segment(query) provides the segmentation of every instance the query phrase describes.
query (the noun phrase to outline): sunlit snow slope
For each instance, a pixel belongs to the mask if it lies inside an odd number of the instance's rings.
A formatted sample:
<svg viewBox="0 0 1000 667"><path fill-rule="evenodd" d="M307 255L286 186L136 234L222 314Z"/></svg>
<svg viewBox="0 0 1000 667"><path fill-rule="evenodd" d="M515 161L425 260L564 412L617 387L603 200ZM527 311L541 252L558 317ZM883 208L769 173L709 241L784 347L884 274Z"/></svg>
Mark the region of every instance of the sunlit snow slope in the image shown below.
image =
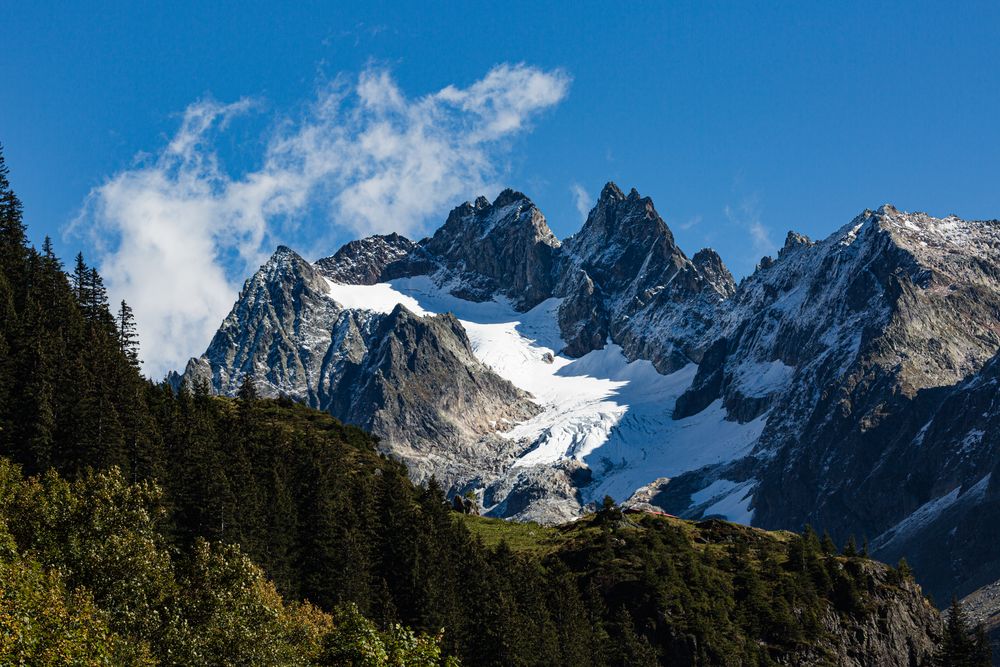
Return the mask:
<svg viewBox="0 0 1000 667"><path fill-rule="evenodd" d="M593 472L593 482L581 488L582 503L598 500L607 494L619 500L629 497L636 489L662 477L670 477L711 464L733 460L748 453L764 428L766 414L746 424L726 420L720 400L688 419L672 420L675 399L690 385L697 368L693 363L669 375L660 375L647 360L628 361L614 343L575 360L557 353L564 347L557 321L558 299L549 299L521 314L502 298L478 303L457 298L448 293L448 286L437 287L429 277L417 277L370 285L347 285L329 281L330 296L343 307L389 313L398 303L419 315L452 312L465 328L477 357L514 385L531 393L535 401L545 409L502 435L533 444L514 464L514 468L551 464L568 458L584 462ZM749 524L753 514L748 510L750 488L745 484L719 490L718 499L711 513Z"/></svg>

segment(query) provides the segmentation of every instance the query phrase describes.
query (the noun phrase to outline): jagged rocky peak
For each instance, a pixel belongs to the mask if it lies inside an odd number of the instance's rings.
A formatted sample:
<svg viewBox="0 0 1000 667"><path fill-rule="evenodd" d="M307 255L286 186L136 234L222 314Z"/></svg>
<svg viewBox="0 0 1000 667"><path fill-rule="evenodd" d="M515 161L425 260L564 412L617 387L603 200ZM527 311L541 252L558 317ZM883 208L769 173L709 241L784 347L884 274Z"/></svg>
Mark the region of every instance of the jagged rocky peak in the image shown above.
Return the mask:
<svg viewBox="0 0 1000 667"><path fill-rule="evenodd" d="M608 338L620 345L629 359L648 358L662 373L669 373L699 359L707 344L702 335L712 322L712 310L735 290L732 276L714 251L706 250L696 255L696 261L689 260L676 244L672 234L650 198L641 196L634 188L627 195L612 181L603 188L599 199L580 232L567 240L563 247L564 261L556 294L565 298L560 308L559 319L568 354L578 356L603 346Z"/></svg>
<svg viewBox="0 0 1000 667"><path fill-rule="evenodd" d="M528 309L552 295L554 284L553 268L560 243L548 226L544 216L531 200L521 193L507 188L491 204L482 196L473 203L467 202L452 210L443 226L421 244L422 249L440 261L461 284L455 294L471 300L488 300L498 293L505 295L520 309Z"/></svg>
<svg viewBox="0 0 1000 667"><path fill-rule="evenodd" d="M683 258L667 225L657 213L651 199L642 196L633 188L627 197L615 183L609 182L603 189L596 205L589 215L581 231L566 241L567 251L608 291L636 277L641 261L648 254L664 259Z"/></svg>
<svg viewBox="0 0 1000 667"><path fill-rule="evenodd" d="M555 247L559 242L549 228L544 217L530 198L520 192L509 188L504 190L490 203L484 196L480 196L473 202L466 202L453 209L449 214L443 226L436 231L433 236L421 244L431 252L447 259L466 259L463 255L462 235L471 235L481 238L506 231L528 231L531 239Z"/></svg>
<svg viewBox="0 0 1000 667"><path fill-rule="evenodd" d="M370 430L380 436L382 449L405 461L413 478L422 481L434 476L448 488L461 488L495 464L495 457L505 458L504 450L519 446L495 434L539 412L528 394L493 372L476 358L467 335L460 321L452 313L420 317L398 304L391 313L379 316L367 340L367 350L350 372L331 377L330 397L341 402L331 405L334 415Z"/></svg>
<svg viewBox="0 0 1000 667"><path fill-rule="evenodd" d="M992 477L996 455L993 362L1000 346L1000 270L1000 223L938 218L885 206L864 212L828 238L809 245L793 240L768 269L758 271L740 284L714 331L722 342L705 354L691 389L679 401L675 417L698 412L720 397L730 416L743 421L766 416L766 422L743 476L724 479L753 482L754 524L765 526L821 526L842 540L852 532L883 537L872 541L881 556L898 558L900 545L906 546L928 578L953 586L947 564L966 557L971 562L1000 562L1000 552L975 539L978 521L1000 515L989 503L988 476ZM956 556L946 561L921 560L930 552L922 544L936 543ZM688 480L682 476L671 482L679 490ZM967 567L961 576L973 581L975 572ZM942 512L932 521L929 511Z"/></svg>
<svg viewBox="0 0 1000 667"><path fill-rule="evenodd" d="M315 272L311 264L286 245L279 245L269 258L246 283L266 283L280 277L289 275L304 276L310 278L314 277ZM248 289L246 284L244 290Z"/></svg>
<svg viewBox="0 0 1000 667"><path fill-rule="evenodd" d="M917 263L936 274L961 277L970 275L970 271L981 270L975 264L994 257L1000 240L1000 220L964 220L952 215L939 219L922 212L904 212L887 203L869 215L868 224L891 237L892 242L912 256Z"/></svg>
<svg viewBox="0 0 1000 667"><path fill-rule="evenodd" d="M279 245L272 255L244 285L238 298L235 308L241 304L247 304L260 301L264 291L274 296L278 293L286 293L292 284L299 284L315 293L320 295L328 292L328 288L319 272L307 261L287 246Z"/></svg>
<svg viewBox="0 0 1000 667"><path fill-rule="evenodd" d="M333 281L348 284L370 285L381 281L388 266L402 260L411 254L417 247L416 243L397 233L392 233L387 235L375 235L362 239L349 242L343 246L332 256L318 260L314 265L322 274Z"/></svg>
<svg viewBox="0 0 1000 667"><path fill-rule="evenodd" d="M713 248L702 248L692 258L692 262L699 272L722 297L729 297L735 292L736 284L732 274L724 264L721 258Z"/></svg>
<svg viewBox="0 0 1000 667"><path fill-rule="evenodd" d="M603 188L599 196L599 201L601 202L611 200L625 200L625 195L617 185L617 184L612 181L608 181Z"/></svg>
<svg viewBox="0 0 1000 667"><path fill-rule="evenodd" d="M789 230L782 248L779 252L779 256L799 248L809 247L814 243L806 236L791 230Z"/></svg>
<svg viewBox="0 0 1000 667"><path fill-rule="evenodd" d="M200 360L189 362L184 377L191 383L199 379L208 379L214 391L223 394L235 393L246 374L252 375L265 395L285 394L312 404L309 378L322 364L322 355L316 348L329 343L331 330L341 311L341 307L328 297L329 286L317 270L293 250L280 245L270 258L244 285L236 301Z"/></svg>

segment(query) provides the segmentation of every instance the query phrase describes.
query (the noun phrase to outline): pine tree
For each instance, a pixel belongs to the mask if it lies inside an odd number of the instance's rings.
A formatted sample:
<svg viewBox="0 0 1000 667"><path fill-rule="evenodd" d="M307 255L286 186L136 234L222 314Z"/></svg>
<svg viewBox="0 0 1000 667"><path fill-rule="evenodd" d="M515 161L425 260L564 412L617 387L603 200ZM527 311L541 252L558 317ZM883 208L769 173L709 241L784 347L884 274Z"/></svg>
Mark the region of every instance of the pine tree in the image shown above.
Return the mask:
<svg viewBox="0 0 1000 667"><path fill-rule="evenodd" d="M993 654L991 642L982 623L977 623L974 633L972 659L972 664L976 667L990 667L993 663Z"/></svg>
<svg viewBox="0 0 1000 667"><path fill-rule="evenodd" d="M843 551L843 555L847 557L854 557L858 556L858 551L856 542L855 538L852 534L848 539Z"/></svg>
<svg viewBox="0 0 1000 667"><path fill-rule="evenodd" d="M22 204L11 188L8 178L9 171L4 160L2 145L0 147L0 266L7 270L20 266L25 259L26 241L26 231L22 215Z"/></svg>
<svg viewBox="0 0 1000 667"><path fill-rule="evenodd" d="M990 648L985 633L979 628L974 636L970 630L969 623L963 607L957 597L953 597L948 613L941 645L937 654L935 662L942 667L989 667L991 660Z"/></svg>
<svg viewBox="0 0 1000 667"><path fill-rule="evenodd" d="M57 262L58 260L53 250L51 238L47 235L43 239L42 253L45 259L51 262Z"/></svg>
<svg viewBox="0 0 1000 667"><path fill-rule="evenodd" d="M821 549L824 555L829 556L833 556L837 554L837 548L828 531L824 530L821 545Z"/></svg>
<svg viewBox="0 0 1000 667"><path fill-rule="evenodd" d="M126 357L129 362L133 367L138 368L140 363L138 355L138 339L133 311L126 301L122 299L117 319L119 349Z"/></svg>
<svg viewBox="0 0 1000 667"><path fill-rule="evenodd" d="M83 310L90 301L89 286L89 280L90 270L85 261L82 252L79 252L75 258L74 269L70 278L72 287L78 304Z"/></svg>
<svg viewBox="0 0 1000 667"><path fill-rule="evenodd" d="M244 377L240 387L236 396L242 401L252 402L258 399L258 395L255 383L251 374L247 373Z"/></svg>
<svg viewBox="0 0 1000 667"><path fill-rule="evenodd" d="M95 268L91 267L89 271L88 279L89 291L89 300L87 307L92 316L95 316L103 310L107 310L108 306L108 300L107 291L103 283L103 279Z"/></svg>

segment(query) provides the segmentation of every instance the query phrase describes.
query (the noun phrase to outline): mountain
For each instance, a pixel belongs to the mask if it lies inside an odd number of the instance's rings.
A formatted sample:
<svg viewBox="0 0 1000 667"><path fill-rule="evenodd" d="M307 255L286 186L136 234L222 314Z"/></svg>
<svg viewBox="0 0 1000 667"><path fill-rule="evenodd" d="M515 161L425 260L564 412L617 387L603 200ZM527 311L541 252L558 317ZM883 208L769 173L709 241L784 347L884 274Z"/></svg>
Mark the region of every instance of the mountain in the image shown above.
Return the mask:
<svg viewBox="0 0 1000 667"><path fill-rule="evenodd" d="M464 330L452 314L419 317L400 304L383 313L345 308L331 298L331 287L322 272L286 247L280 247L252 278L245 283L238 300L201 359L192 359L183 375L191 386L205 380L217 393L235 395L245 376L252 376L263 395L290 397L379 434L384 449L407 463L418 482L435 474L445 485L464 484L496 465L497 452L513 445L493 435L500 425L522 421L539 411L526 394L476 359ZM355 244L340 254L346 270L365 278L381 258L392 262L392 252L383 252L392 245L368 242L366 249L377 248L374 257Z"/></svg>
<svg viewBox="0 0 1000 667"><path fill-rule="evenodd" d="M688 260L650 200L608 184L582 231L561 245L534 204L523 194L506 189L492 203L483 198L457 207L433 236L416 243L393 234L354 241L312 265L283 247L248 281L205 355L190 362L183 376L191 384L205 379L216 393L234 395L247 374L253 376L264 395L286 395L372 430L382 438L383 450L405 461L418 481L434 475L454 492L476 491L491 514L552 522L571 519L609 490L621 498L649 480L647 471L667 462L666 473L675 474L719 459L731 444L741 453L760 426L729 425L720 412L692 432L678 448L612 477L610 490L586 483L598 473L617 471L608 447L625 447L628 459L651 438L679 432L669 413L670 402L686 388L714 311L734 289L732 278L715 253L706 249ZM697 440L708 432L725 439L721 446L701 452ZM618 423L626 416L640 441Z"/></svg>
<svg viewBox="0 0 1000 667"><path fill-rule="evenodd" d="M380 452L412 447L435 468L477 464L476 455L503 452L484 445L501 437L515 451L529 439L510 437L511 426L552 418L553 406L527 397L515 370L571 369L548 378L563 391L590 384L593 394L666 381L650 364L595 350L576 362L537 349L558 342L558 297L535 305L458 299L423 274L390 285L333 283L288 248L281 248L244 287L235 309L210 346L213 357L194 361L176 382L190 391L141 379L126 303L113 318L98 274L79 257L69 277L47 242L40 253L30 247L0 156L0 467L0 575L3 664L367 664L482 665L923 664L942 648L941 618L904 567L891 568L849 548L840 553L813 533L770 532L711 519L696 522L618 507L610 501L575 522L553 527L471 516L471 502L454 503L433 478L420 487L407 478L407 467ZM383 441L300 403L321 400L384 433ZM351 264L370 281L373 267L398 261L382 242L372 261ZM463 303L475 323L421 309ZM298 391L296 398L261 399L250 376L266 394ZM211 396L210 388L237 388L238 399ZM667 377L664 391L682 391L691 378L685 383ZM364 243L340 255L362 260ZM605 382L607 372L624 374L616 385Z"/></svg>
<svg viewBox="0 0 1000 667"><path fill-rule="evenodd" d="M994 656L993 665L997 664L1000 653L1000 581L996 581L972 592L961 601L970 622L973 626L981 626L987 634L992 652Z"/></svg>
<svg viewBox="0 0 1000 667"><path fill-rule="evenodd" d="M277 272L264 268L251 280L205 355L189 364L185 377L208 379L217 393L234 394L242 377L250 372L270 395L287 394L382 435L384 449L409 463L417 480L436 475L453 492L475 491L485 512L498 516L554 522L573 518L606 495L649 503L689 518L716 516L770 528L800 528L808 522L840 539L867 537L878 556L894 559L905 553L935 595L968 592L997 578L1000 550L977 532L975 517L990 512L992 471L1000 459L990 430L1000 329L1000 223L901 212L889 205L866 211L820 242L789 231L784 247L737 285L714 250L684 255L650 198L607 184L579 233L560 243L530 199L512 190L457 207L431 237L415 242L393 235L357 240L311 266L300 258ZM387 370L370 356L386 339L413 362L391 365L393 376L378 389ZM451 342L421 346L422 336L398 335L393 317ZM353 411L344 401L363 392L370 407ZM454 378L462 387L449 400L443 378Z"/></svg>
<svg viewBox="0 0 1000 667"><path fill-rule="evenodd" d="M765 527L819 525L841 540L851 534L870 537L876 555L894 560L905 554L935 596L970 590L995 578L997 563L979 560L994 550L974 546L986 540L971 526L960 536L954 513L989 496L980 494L999 458L993 439L977 435L994 408L996 363L992 361L1000 345L1000 224L907 214L886 206L865 212L829 238L814 244L792 234L781 253L740 285L717 328L719 336L680 404L684 416L715 397L722 400L730 415L745 421L766 413L767 423L747 460L696 472L663 489L669 506L694 516L686 489L739 489L753 508L753 523ZM960 495L963 501L949 512L950 519L930 525L929 516ZM981 568L960 565L966 558Z"/></svg>
<svg viewBox="0 0 1000 667"><path fill-rule="evenodd" d="M660 373L668 374L700 359L716 305L734 292L733 278L716 253L709 249L699 251L692 262L675 244L672 234L648 197L643 197L633 188L627 196L614 184L608 183L580 232L566 241L557 296L565 297L559 309L559 321L568 354L578 356L603 348L608 338L620 345L629 359L649 359Z"/></svg>

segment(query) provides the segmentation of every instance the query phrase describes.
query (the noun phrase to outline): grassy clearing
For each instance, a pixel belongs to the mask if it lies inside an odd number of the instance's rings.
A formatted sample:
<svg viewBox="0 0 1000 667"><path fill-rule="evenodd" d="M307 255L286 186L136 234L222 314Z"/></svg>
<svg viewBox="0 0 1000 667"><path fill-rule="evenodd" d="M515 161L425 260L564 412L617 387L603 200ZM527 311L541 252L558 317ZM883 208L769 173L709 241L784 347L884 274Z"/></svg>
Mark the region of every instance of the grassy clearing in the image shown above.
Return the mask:
<svg viewBox="0 0 1000 667"><path fill-rule="evenodd" d="M543 555L555 550L568 541L574 532L572 524L561 527L548 527L535 523L523 523L491 518L456 514L457 518L465 524L472 534L480 538L487 547L494 547L505 541L513 551L538 555Z"/></svg>

